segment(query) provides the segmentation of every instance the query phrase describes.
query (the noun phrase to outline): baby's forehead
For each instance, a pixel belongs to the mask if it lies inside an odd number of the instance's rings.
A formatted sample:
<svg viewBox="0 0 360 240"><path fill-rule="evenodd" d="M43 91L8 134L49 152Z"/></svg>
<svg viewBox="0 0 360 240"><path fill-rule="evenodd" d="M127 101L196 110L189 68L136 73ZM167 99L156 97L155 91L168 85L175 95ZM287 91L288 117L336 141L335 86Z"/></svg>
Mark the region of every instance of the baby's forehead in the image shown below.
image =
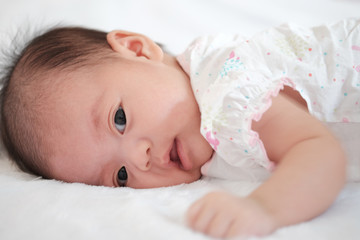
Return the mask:
<svg viewBox="0 0 360 240"><path fill-rule="evenodd" d="M63 69L59 69L51 71L47 73L47 80L51 85L49 89L53 98L61 98L58 100L65 100L72 99L78 97L86 98L86 94L90 88L92 92L101 91L97 87L105 83L106 78L113 76L112 71L115 68L114 63L116 61L98 61L97 65L91 62L78 65L80 66ZM124 68L120 71L124 72L128 71L130 72L134 70L131 68Z"/></svg>

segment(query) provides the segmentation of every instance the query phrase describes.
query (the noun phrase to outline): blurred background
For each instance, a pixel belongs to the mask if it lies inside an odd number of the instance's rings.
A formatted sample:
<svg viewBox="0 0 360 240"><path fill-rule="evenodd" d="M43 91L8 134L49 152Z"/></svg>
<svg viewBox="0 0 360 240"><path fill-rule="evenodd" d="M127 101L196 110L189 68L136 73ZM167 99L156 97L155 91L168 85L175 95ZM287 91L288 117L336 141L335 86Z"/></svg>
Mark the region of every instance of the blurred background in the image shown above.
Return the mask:
<svg viewBox="0 0 360 240"><path fill-rule="evenodd" d="M304 0L298 1L284 0L159 0L52 0L0 0L0 38L9 39L20 29L24 31L41 28L59 23L84 26L109 31L115 29L123 29L143 33L157 41L165 44L173 53L179 53L196 37L200 35L209 34L220 32L225 33L238 33L246 35L251 35L261 30L286 22L294 22L306 26L312 26L327 22L333 22L344 18L360 16L360 0Z"/></svg>

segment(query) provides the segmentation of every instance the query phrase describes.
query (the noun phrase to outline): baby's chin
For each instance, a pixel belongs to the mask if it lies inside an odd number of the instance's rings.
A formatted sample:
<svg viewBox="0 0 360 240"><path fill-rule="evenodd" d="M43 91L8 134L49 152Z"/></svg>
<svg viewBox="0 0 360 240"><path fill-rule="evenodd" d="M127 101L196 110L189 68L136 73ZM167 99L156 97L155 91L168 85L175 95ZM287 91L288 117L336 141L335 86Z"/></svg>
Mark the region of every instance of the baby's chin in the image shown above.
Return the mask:
<svg viewBox="0 0 360 240"><path fill-rule="evenodd" d="M175 181L167 183L169 184L159 185L161 186L145 187L148 188L154 188L165 187L169 187L176 186L184 184L190 184L195 182L201 179L202 177L200 170L200 169L192 174L190 175L192 176L187 176L182 179L178 179Z"/></svg>
<svg viewBox="0 0 360 240"><path fill-rule="evenodd" d="M184 180L186 181L181 182L178 184L175 185L184 184L190 184L199 180L202 178L202 173L201 175L200 167L191 177L191 178Z"/></svg>

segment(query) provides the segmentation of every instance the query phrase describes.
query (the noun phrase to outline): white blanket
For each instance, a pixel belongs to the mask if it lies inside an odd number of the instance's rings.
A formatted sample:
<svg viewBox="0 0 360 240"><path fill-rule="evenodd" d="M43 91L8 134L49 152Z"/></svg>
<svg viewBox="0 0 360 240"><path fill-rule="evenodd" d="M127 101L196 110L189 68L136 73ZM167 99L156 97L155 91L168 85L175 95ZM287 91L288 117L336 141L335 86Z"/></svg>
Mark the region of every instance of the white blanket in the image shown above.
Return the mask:
<svg viewBox="0 0 360 240"><path fill-rule="evenodd" d="M203 234L194 232L186 226L185 215L188 206L195 200L211 190L223 190L230 191L240 196L244 196L256 187L254 183L242 182L234 182L211 179L205 179L189 184L165 188L138 190L127 188L113 188L89 186L77 183L71 184L63 183L52 180L42 180L14 172L2 160L1 164L0 187L1 210L0 221L0 239L58 239L155 239L211 239ZM322 215L311 221L280 229L268 237L262 238L267 240L310 239L336 240L341 239L359 239L360 233L360 183L348 183L332 207Z"/></svg>
<svg viewBox="0 0 360 240"><path fill-rule="evenodd" d="M67 184L52 180L43 180L21 172L2 155L0 162L0 239L155 239L211 239L207 236L192 231L186 225L185 216L188 205L211 190L225 190L241 196L248 194L256 187L255 183L226 181L214 179L203 179L190 184L164 188L140 190L125 188L113 188L89 186L82 184ZM360 1L352 0L307 0L291 2L287 0L246 0L242 1L228 0L217 1L213 0L178 0L170 1L152 0L123 1L69 0L58 1L46 0L20 0L14 1L0 0L0 42L9 42L7 37L20 25L32 26L36 29L59 21L71 24L78 24L108 30L119 28L143 33L166 45L175 53L180 53L192 39L200 35L222 32L227 33L240 33L251 35L263 29L287 22L295 22L302 25L311 26L327 22L335 22L346 17L359 17L360 9ZM330 126L342 141L349 157L348 172L348 182L332 207L320 216L310 221L296 225L282 228L264 239L268 240L309 239L335 240L342 239L360 239L360 182L356 180L360 175L360 125Z"/></svg>

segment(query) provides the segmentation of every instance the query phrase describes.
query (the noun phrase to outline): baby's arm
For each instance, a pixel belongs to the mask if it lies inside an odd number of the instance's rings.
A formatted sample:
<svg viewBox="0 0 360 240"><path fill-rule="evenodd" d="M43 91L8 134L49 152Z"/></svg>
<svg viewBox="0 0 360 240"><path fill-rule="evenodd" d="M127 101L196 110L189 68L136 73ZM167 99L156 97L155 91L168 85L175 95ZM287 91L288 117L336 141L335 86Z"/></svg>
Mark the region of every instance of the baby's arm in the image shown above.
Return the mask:
<svg viewBox="0 0 360 240"><path fill-rule="evenodd" d="M210 194L201 199L190 208L188 214L190 225L195 229L217 237L226 237L236 235L265 235L280 227L305 221L319 215L330 206L343 186L345 178L345 157L340 145L327 129L317 120L308 114L305 109L285 95L281 94L273 100L273 104L258 123L253 123L253 129L259 133L270 159L277 163L277 167L270 178L246 198L238 198L228 194L216 193Z"/></svg>
<svg viewBox="0 0 360 240"><path fill-rule="evenodd" d="M254 130L258 131L266 149L269 157L272 161L277 162L278 166L271 178L250 195L251 197L263 200L265 205L272 211L278 223L282 226L308 220L318 215L327 209L335 199L342 187L345 181L345 167L346 165L345 156L340 144L323 124L311 116L301 107L284 96L281 95L273 100L273 106L264 115L264 119L257 124L254 124Z"/></svg>

